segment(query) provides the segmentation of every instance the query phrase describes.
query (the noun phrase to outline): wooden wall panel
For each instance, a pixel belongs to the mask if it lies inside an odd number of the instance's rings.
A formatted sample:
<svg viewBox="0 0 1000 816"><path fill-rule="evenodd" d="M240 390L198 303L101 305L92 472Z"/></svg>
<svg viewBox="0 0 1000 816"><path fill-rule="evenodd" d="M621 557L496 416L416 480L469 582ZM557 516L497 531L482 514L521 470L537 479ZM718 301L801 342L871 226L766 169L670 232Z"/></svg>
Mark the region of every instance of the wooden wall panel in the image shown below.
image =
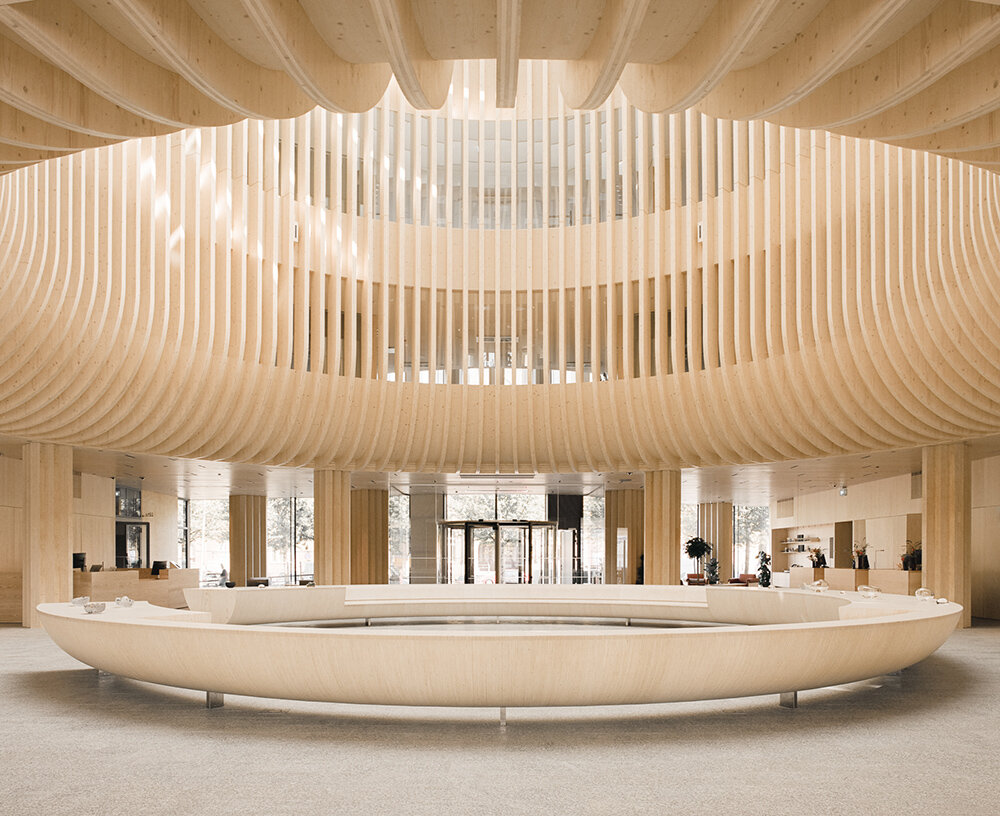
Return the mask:
<svg viewBox="0 0 1000 816"><path fill-rule="evenodd" d="M923 484L924 502L923 525L923 559L924 585L932 590L936 596L949 598L963 605L965 609L962 626L971 626L972 606L971 555L971 471L967 447L961 444L927 447L923 453Z"/></svg>
<svg viewBox="0 0 1000 816"><path fill-rule="evenodd" d="M314 474L314 576L316 584L349 584L351 580L351 509L352 497L349 472L316 470Z"/></svg>
<svg viewBox="0 0 1000 816"><path fill-rule="evenodd" d="M605 495L605 583L614 583L635 584L638 565L644 550L644 490L619 490L607 491ZM620 528L627 530L627 547L624 569L620 582L617 567L617 533Z"/></svg>
<svg viewBox="0 0 1000 816"><path fill-rule="evenodd" d="M24 539L22 581L22 622L24 626L36 627L40 625L36 608L37 604L70 601L72 594L72 522L73 492L72 449L66 446L29 443L23 446L24 492Z"/></svg>
<svg viewBox="0 0 1000 816"><path fill-rule="evenodd" d="M644 584L681 584L680 479L680 471L646 472L644 493L645 555Z"/></svg>
<svg viewBox="0 0 1000 816"><path fill-rule="evenodd" d="M267 577L266 548L266 507L267 500L265 496L231 495L229 499L229 521L230 579L238 586L245 586L248 578Z"/></svg>
<svg viewBox="0 0 1000 816"><path fill-rule="evenodd" d="M73 552L83 552L87 554L87 565L102 563L108 569L116 564L115 519L115 479L83 473L78 473L73 476L75 484L79 485L79 496L74 498L73 530ZM144 511L146 495L143 499Z"/></svg>
<svg viewBox="0 0 1000 816"><path fill-rule="evenodd" d="M371 490L354 490L351 494L351 519L350 538L351 556L350 567L352 584L388 584L388 490Z"/></svg>

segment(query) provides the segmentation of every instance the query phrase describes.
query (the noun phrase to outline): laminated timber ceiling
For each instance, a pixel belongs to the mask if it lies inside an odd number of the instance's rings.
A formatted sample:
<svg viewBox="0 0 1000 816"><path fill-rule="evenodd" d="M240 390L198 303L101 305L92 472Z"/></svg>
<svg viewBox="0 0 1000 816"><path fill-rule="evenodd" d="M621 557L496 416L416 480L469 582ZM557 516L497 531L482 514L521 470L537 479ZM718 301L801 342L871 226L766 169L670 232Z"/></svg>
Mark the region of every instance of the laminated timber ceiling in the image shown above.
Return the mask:
<svg viewBox="0 0 1000 816"><path fill-rule="evenodd" d="M297 116L318 105L336 111L367 111L381 98L392 75L413 106L435 110L445 102L456 59L495 60L497 104L509 108L517 100L519 59L557 60L563 97L572 108L598 107L619 83L632 104L648 112L671 112L693 107L722 119L756 119L868 138L957 158L987 168L1000 167L1000 9L994 3L949 0L513 0L0 0L0 172L91 147L198 126L217 126L248 118L278 119Z"/></svg>

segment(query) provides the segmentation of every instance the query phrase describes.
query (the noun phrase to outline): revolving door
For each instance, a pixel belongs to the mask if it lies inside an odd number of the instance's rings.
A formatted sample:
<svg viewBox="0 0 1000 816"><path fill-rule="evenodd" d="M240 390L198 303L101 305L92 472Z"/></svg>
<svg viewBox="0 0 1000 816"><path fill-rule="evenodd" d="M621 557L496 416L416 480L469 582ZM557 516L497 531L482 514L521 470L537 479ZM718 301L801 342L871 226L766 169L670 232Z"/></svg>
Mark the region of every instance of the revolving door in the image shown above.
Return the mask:
<svg viewBox="0 0 1000 816"><path fill-rule="evenodd" d="M545 521L447 521L439 524L438 583L563 583L563 560L559 556L559 542L555 522ZM565 582L573 580L570 573Z"/></svg>

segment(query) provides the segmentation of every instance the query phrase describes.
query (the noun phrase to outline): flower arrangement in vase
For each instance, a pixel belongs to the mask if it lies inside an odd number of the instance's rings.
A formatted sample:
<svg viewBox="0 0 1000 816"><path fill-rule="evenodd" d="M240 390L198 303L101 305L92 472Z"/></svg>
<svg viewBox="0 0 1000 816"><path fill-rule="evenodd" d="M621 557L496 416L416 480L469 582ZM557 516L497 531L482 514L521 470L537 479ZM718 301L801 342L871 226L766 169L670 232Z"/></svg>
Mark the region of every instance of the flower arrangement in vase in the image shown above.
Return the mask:
<svg viewBox="0 0 1000 816"><path fill-rule="evenodd" d="M813 568L822 568L827 566L825 554L821 548L818 547L809 549L809 557L812 564Z"/></svg>
<svg viewBox="0 0 1000 816"><path fill-rule="evenodd" d="M868 545L866 539L862 539L860 543L856 540L854 543L855 569L869 569L870 567L869 560L867 554Z"/></svg>

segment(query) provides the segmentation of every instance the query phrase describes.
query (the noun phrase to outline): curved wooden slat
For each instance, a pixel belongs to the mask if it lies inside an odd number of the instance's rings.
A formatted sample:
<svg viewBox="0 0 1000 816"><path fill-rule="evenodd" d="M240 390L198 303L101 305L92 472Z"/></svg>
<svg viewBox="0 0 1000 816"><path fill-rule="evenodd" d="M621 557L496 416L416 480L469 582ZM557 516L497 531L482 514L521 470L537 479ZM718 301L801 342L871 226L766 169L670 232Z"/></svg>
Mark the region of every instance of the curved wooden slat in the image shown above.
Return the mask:
<svg viewBox="0 0 1000 816"><path fill-rule="evenodd" d="M401 90L410 104L419 109L437 110L444 104L452 78L452 64L449 60L440 62L429 59L410 0L368 0L379 32L389 56L389 63Z"/></svg>
<svg viewBox="0 0 1000 816"><path fill-rule="evenodd" d="M609 0L599 25L585 54L581 60L564 64L561 85L563 95L569 107L579 109L594 109L604 103L616 85L628 61L628 52L640 31L650 4L650 0Z"/></svg>
<svg viewBox="0 0 1000 816"><path fill-rule="evenodd" d="M319 110L287 122L249 122L117 145L14 170L0 182L0 432L30 439L186 457L357 470L522 472L647 470L807 458L943 442L1000 432L1000 206L995 175L971 165L849 137L754 123L719 122L692 111L666 116L637 114L619 92L594 115L559 109L559 118L540 143L517 138L550 114L547 100L508 121L512 147L490 170L470 167L472 124L480 157L496 150L503 119L460 98L426 120L393 89L371 115L335 115ZM504 192L521 158L546 156L540 209L533 189ZM447 136L444 183L419 134ZM507 349L521 350L521 308L534 312L525 362L505 361ZM492 76L464 65L475 98ZM424 205L422 178L439 186Z"/></svg>
<svg viewBox="0 0 1000 816"><path fill-rule="evenodd" d="M288 74L315 103L335 112L366 111L375 106L384 93L391 76L391 69L387 64L379 63L363 65L348 63L335 54L323 41L296 0L242 0L245 9L271 47Z"/></svg>
<svg viewBox="0 0 1000 816"><path fill-rule="evenodd" d="M217 104L245 117L284 118L297 115L311 108L307 98L285 73L266 69L244 58L220 39L186 2L172 2L168 0L108 0L111 6L128 21L153 51L168 63L172 71Z"/></svg>
<svg viewBox="0 0 1000 816"><path fill-rule="evenodd" d="M708 19L681 52L666 62L654 65L630 63L621 74L621 87L630 101L642 110L653 112L672 112L694 106L722 80L746 47L774 12L779 0L741 0L735 3L717 3Z"/></svg>

